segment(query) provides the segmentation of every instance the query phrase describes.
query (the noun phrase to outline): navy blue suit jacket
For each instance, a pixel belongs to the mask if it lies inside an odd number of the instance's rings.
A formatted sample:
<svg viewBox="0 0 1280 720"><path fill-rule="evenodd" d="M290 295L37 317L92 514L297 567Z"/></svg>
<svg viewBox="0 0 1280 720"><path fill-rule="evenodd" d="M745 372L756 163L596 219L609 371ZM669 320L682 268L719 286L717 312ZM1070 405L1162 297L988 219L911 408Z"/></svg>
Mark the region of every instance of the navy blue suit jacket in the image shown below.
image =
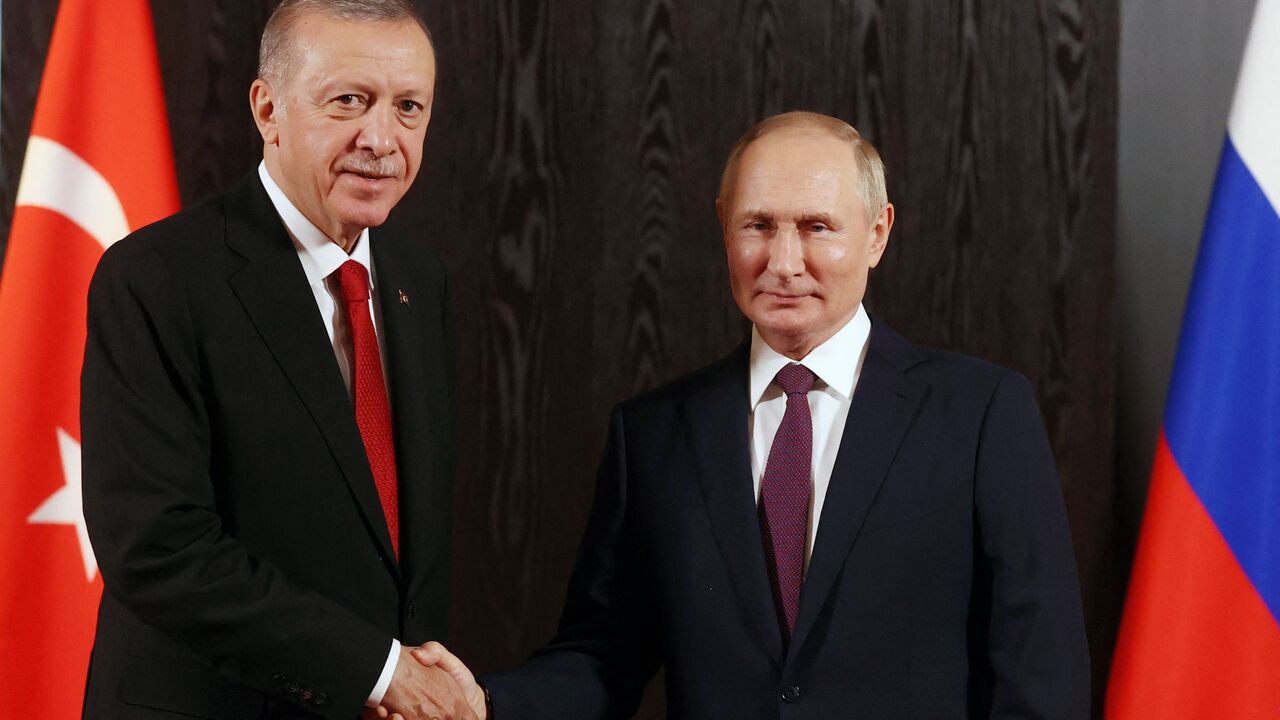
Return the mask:
<svg viewBox="0 0 1280 720"><path fill-rule="evenodd" d="M613 413L592 509L557 637L526 665L485 679L498 720L533 718L626 718L634 713L647 680L663 666L669 718L1088 718L1089 666L1074 559L1054 460L1028 383L1022 376L979 360L912 345L875 319L866 360L845 425L809 566L793 639L784 644L771 594L756 508L748 449L748 350L745 345L718 363L618 406Z"/></svg>

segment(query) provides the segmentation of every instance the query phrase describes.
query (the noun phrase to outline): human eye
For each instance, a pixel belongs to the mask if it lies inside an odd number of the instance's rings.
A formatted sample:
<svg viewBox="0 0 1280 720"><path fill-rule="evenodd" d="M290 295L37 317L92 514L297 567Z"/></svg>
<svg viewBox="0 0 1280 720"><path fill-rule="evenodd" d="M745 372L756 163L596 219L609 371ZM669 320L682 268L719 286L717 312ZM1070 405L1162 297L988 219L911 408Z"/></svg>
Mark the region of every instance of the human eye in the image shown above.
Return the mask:
<svg viewBox="0 0 1280 720"><path fill-rule="evenodd" d="M348 113L356 111L364 107L365 103L364 97L358 94L352 93L345 93L333 97L330 101L330 105L339 112Z"/></svg>
<svg viewBox="0 0 1280 720"><path fill-rule="evenodd" d="M416 115L421 113L423 109L423 105L415 100L405 99L398 102L400 112L409 115Z"/></svg>
<svg viewBox="0 0 1280 720"><path fill-rule="evenodd" d="M810 234L821 234L837 232L838 228L833 223L832 218L822 215L812 215L806 218L799 218L797 227L803 232Z"/></svg>

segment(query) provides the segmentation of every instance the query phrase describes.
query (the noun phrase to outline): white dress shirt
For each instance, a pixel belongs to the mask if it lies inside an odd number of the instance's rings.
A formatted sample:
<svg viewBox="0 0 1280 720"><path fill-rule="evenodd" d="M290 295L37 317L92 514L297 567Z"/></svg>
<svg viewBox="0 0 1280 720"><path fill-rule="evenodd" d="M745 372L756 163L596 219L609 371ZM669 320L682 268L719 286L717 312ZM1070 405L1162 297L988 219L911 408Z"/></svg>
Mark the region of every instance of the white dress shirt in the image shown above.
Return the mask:
<svg viewBox="0 0 1280 720"><path fill-rule="evenodd" d="M312 223L295 207L270 175L263 160L258 169L259 176L269 197L290 235L328 333L344 381L354 402L352 369L354 365L354 348L348 319L335 271L348 260L355 260L365 267L370 281L370 310L382 360L384 383L386 379L385 345L383 341L381 308L376 291L376 273L372 262L368 229L363 230L349 255ZM372 707L379 705L390 683L398 662L401 644L394 637L387 660L366 704Z"/></svg>
<svg viewBox="0 0 1280 720"><path fill-rule="evenodd" d="M864 363L871 327L868 315L860 304L853 318L833 336L798 362L816 374L816 381L808 396L813 428L812 459L812 490L805 558L806 569L811 556L823 505L854 392ZM753 326L749 363L750 383L748 427L755 495L759 503L762 476L774 438L781 424L786 407L786 395L774 382L774 376L785 366L795 361L779 353L767 344Z"/></svg>

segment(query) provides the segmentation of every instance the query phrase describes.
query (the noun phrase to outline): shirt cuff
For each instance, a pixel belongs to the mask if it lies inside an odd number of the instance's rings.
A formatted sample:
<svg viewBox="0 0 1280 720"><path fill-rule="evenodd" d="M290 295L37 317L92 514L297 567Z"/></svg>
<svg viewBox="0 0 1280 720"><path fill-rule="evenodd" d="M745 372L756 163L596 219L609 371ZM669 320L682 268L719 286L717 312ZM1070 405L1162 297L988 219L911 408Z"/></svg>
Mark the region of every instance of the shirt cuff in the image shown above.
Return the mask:
<svg viewBox="0 0 1280 720"><path fill-rule="evenodd" d="M401 644L398 640L393 638L388 657L382 671L365 704L371 708L380 705L391 682L398 663L401 648Z"/></svg>

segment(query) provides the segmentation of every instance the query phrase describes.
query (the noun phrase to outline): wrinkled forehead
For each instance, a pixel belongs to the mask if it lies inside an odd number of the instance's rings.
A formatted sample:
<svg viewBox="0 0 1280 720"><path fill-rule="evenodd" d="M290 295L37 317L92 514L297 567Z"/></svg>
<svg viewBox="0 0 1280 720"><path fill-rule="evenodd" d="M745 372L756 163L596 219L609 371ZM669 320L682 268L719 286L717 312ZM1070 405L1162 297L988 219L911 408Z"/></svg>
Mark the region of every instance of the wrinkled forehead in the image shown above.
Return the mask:
<svg viewBox="0 0 1280 720"><path fill-rule="evenodd" d="M856 159L852 144L819 128L801 127L789 127L774 130L758 137L744 148L739 158L739 163L750 161L757 163L785 163L789 160L805 159L811 161L825 158L833 166L848 165L856 171Z"/></svg>
<svg viewBox="0 0 1280 720"><path fill-rule="evenodd" d="M768 187L832 187L838 189L854 189L859 178L855 152L849 143L819 131L793 130L788 129L767 134L757 139L743 150L733 170L727 190L732 193Z"/></svg>
<svg viewBox="0 0 1280 720"><path fill-rule="evenodd" d="M434 49L424 30L413 20L385 21L332 18L311 13L299 18L291 30L288 51L290 56L288 81L297 80L314 83L336 75L360 74L371 80L377 78L398 78L400 83L434 84L436 62Z"/></svg>

